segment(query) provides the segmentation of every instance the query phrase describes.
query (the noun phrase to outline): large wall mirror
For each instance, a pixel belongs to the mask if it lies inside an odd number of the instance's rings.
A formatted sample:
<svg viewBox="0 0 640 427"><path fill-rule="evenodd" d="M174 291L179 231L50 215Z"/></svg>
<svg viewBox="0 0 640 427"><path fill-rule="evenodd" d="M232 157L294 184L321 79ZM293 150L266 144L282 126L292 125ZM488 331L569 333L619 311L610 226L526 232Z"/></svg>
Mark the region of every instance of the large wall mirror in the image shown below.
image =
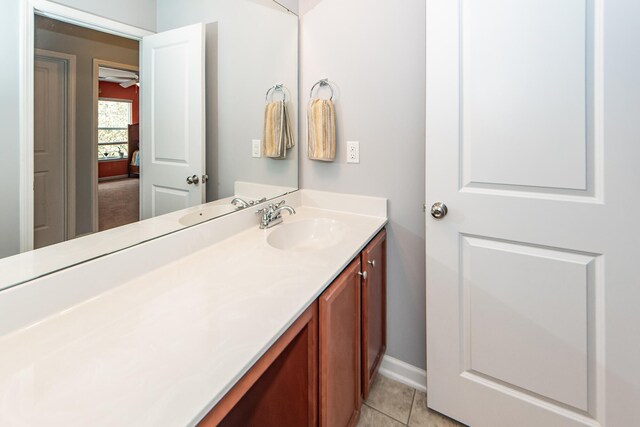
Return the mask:
<svg viewBox="0 0 640 427"><path fill-rule="evenodd" d="M20 180L21 206L15 206L21 220L14 227L16 235L0 240L0 290L58 270L214 218L249 208L253 204L285 195L298 188L298 17L272 0L218 0L190 6L179 0L157 1L157 33L141 34L113 21L118 31L83 20L88 14L65 16L65 7L55 12L34 9L32 49L32 84L27 91L33 101L33 133L20 141L29 146L29 156L21 170L30 174Z"/></svg>

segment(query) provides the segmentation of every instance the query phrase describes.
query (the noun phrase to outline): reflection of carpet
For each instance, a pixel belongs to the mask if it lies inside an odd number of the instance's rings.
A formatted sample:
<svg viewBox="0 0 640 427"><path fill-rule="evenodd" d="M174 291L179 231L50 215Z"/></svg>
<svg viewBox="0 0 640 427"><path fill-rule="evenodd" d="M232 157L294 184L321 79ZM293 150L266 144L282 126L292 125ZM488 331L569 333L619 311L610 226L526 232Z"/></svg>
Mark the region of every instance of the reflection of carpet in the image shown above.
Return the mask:
<svg viewBox="0 0 640 427"><path fill-rule="evenodd" d="M99 230L101 231L138 221L139 219L139 179L133 178L127 179L99 182L98 186L99 200Z"/></svg>

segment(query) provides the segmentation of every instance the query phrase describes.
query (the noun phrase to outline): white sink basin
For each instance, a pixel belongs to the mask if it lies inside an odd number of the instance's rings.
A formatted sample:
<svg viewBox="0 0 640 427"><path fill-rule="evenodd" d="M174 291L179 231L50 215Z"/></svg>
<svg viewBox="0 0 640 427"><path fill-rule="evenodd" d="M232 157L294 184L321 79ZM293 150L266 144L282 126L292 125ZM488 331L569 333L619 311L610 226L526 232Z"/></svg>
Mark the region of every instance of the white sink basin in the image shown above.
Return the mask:
<svg viewBox="0 0 640 427"><path fill-rule="evenodd" d="M277 226L267 237L267 243L272 247L283 250L302 251L311 251L323 249L336 245L342 240L347 231L347 227L344 223L330 219L318 218L286 223Z"/></svg>
<svg viewBox="0 0 640 427"><path fill-rule="evenodd" d="M209 206L183 216L179 219L179 223L185 226L191 226L216 217L235 211L236 209L235 207L229 204L223 204L217 205Z"/></svg>

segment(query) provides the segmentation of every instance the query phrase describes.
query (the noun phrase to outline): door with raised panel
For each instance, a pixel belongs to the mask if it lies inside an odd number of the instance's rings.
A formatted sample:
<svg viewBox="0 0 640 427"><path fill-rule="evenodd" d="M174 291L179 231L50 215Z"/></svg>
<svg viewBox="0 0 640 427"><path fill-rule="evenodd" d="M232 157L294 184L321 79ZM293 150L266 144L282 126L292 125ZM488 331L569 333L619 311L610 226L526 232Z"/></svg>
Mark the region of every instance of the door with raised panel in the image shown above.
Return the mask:
<svg viewBox="0 0 640 427"><path fill-rule="evenodd" d="M367 399L373 381L382 361L386 348L386 232L384 228L365 248L362 253L362 268L368 275L362 278L361 304L362 310L362 327L361 331L362 339L361 349L362 367L362 390L363 398Z"/></svg>
<svg viewBox="0 0 640 427"><path fill-rule="evenodd" d="M432 216L427 214L427 338L428 406L472 426L590 426L623 427L640 424L640 311L636 307L640 297L637 275L640 205L637 189L640 183L640 55L640 2L628 0L427 0L426 169L427 207L442 201L449 212L436 205Z"/></svg>
<svg viewBox="0 0 640 427"><path fill-rule="evenodd" d="M205 129L204 24L195 24L145 37L142 41L141 94L142 113L140 150L141 218L145 219L204 203L205 199Z"/></svg>
<svg viewBox="0 0 640 427"><path fill-rule="evenodd" d="M68 99L74 94L75 70L75 56L37 49L34 64L34 181L33 185L34 201L34 248L40 248L72 238L75 234L75 219L74 205L75 195L71 193L76 184L69 181L75 179L74 165L68 163L73 160L73 125L73 99Z"/></svg>
<svg viewBox="0 0 640 427"><path fill-rule="evenodd" d="M359 256L340 274L318 299L319 309L319 423L320 427L347 427L354 426L358 419L361 401L360 384L360 302L360 278L361 266Z"/></svg>

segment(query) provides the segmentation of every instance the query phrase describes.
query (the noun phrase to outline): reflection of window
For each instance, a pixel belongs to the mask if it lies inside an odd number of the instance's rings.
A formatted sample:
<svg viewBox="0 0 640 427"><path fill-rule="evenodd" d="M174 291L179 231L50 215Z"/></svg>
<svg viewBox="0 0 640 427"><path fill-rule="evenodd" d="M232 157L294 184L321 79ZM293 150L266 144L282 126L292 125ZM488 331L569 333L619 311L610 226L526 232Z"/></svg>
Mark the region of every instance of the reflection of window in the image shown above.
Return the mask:
<svg viewBox="0 0 640 427"><path fill-rule="evenodd" d="M128 158L128 125L131 124L132 116L132 102L127 100L100 99L98 102L98 160L103 160L123 158Z"/></svg>

